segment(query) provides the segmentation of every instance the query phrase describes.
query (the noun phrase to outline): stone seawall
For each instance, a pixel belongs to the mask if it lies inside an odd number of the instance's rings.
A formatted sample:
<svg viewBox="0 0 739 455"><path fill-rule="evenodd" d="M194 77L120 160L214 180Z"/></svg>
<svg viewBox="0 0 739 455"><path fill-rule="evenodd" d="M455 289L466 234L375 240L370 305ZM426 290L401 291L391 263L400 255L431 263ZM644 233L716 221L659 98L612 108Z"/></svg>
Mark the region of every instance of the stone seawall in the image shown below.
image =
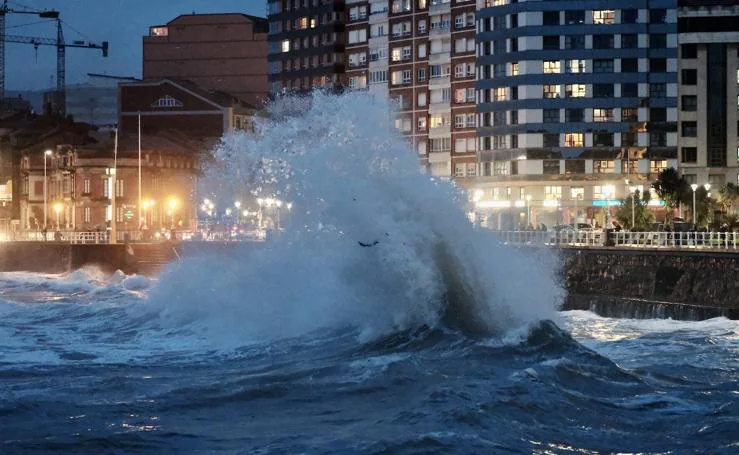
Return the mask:
<svg viewBox="0 0 739 455"><path fill-rule="evenodd" d="M739 253L720 252L653 250L630 250L610 248L563 248L559 251L562 265L561 274L564 288L567 292L564 309L580 309L593 311L604 316L648 318L701 319L724 316L739 320ZM25 271L44 273L63 273L91 265L109 273L119 269L127 273L156 274L168 263L185 258L203 255L214 256L232 256L237 248L242 251L258 248L260 244L243 244L207 242L189 242L173 245L168 243L117 245L74 244L47 242L0 242L0 272Z"/></svg>
<svg viewBox="0 0 739 455"><path fill-rule="evenodd" d="M628 250L611 248L583 249L565 248L560 251L563 261L562 276L567 295L564 309L587 309L606 316L627 315L634 317L672 317L678 319L702 319L721 315L739 319L739 254L728 252L653 250Z"/></svg>

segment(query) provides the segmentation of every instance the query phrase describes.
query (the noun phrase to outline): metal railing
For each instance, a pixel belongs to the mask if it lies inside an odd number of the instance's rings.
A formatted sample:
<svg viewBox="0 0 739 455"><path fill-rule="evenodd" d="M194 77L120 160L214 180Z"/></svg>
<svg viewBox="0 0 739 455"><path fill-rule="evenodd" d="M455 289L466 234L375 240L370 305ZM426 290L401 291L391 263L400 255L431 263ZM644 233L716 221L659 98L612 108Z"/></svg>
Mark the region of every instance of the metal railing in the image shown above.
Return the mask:
<svg viewBox="0 0 739 455"><path fill-rule="evenodd" d="M80 244L105 244L110 243L110 231L28 231L0 232L0 241L19 242L50 242ZM252 231L245 231L239 234L228 232L221 232L205 234L198 231L175 231L176 241L264 241L268 234L263 230L254 230ZM138 231L118 231L116 236L118 243L135 242L158 242L170 240L171 231L146 233Z"/></svg>
<svg viewBox="0 0 739 455"><path fill-rule="evenodd" d="M564 246L605 246L627 248L651 248L706 249L737 250L739 243L739 233L729 232L630 232L624 231L607 233L602 231L579 231L568 230L559 232L549 231L493 231L494 236L501 244L518 245Z"/></svg>

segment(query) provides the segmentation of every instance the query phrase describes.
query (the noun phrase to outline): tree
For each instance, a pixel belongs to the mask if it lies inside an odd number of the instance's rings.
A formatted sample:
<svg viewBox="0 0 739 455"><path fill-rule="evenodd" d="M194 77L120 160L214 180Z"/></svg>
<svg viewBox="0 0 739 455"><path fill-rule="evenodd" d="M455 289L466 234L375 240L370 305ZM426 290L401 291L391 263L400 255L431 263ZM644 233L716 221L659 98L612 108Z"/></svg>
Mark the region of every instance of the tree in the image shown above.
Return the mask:
<svg viewBox="0 0 739 455"><path fill-rule="evenodd" d="M654 221L654 214L649 210L648 205L650 198L650 193L646 192L642 195L638 191L628 196L622 203L615 216L618 222L623 226L633 231L647 231L650 223ZM632 198L633 200L633 219L634 223L632 226Z"/></svg>
<svg viewBox="0 0 739 455"><path fill-rule="evenodd" d="M718 203L722 212L725 214L736 214L736 204L739 199L739 186L732 183L728 183L719 190L719 194Z"/></svg>
<svg viewBox="0 0 739 455"><path fill-rule="evenodd" d="M692 191L690 187L683 177L681 177L676 169L669 167L662 171L655 182L653 182L652 187L660 198L667 206L669 210L666 210L665 221L667 223L671 222L672 217L672 213L688 195L692 198Z"/></svg>

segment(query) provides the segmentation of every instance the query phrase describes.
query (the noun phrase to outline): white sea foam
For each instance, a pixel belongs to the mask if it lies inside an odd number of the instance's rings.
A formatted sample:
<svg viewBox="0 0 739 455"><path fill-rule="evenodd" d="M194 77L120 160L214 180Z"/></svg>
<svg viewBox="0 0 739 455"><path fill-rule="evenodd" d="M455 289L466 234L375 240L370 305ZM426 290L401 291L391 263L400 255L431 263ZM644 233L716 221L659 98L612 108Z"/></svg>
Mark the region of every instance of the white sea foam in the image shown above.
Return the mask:
<svg viewBox="0 0 739 455"><path fill-rule="evenodd" d="M216 164L206 173L205 185L217 201L230 201L246 187L253 195L272 196L294 203L292 213L284 222L285 232L262 247L227 260L211 258L192 259L170 267L152 291L151 303L162 323L172 327L190 326L211 335L255 340L296 336L326 327L354 326L361 329L364 339L420 325L437 326L444 317L459 318L458 323L495 333L554 316L561 294L553 258L543 253L523 253L496 245L484 230L476 229L466 220L463 194L450 183L430 178L419 171L418 158L391 126L391 107L385 99L361 92L338 96L316 93L309 99L285 99L272 105L268 119L260 121L257 134L236 133L225 138L216 152ZM363 248L357 242L375 243L375 247Z"/></svg>

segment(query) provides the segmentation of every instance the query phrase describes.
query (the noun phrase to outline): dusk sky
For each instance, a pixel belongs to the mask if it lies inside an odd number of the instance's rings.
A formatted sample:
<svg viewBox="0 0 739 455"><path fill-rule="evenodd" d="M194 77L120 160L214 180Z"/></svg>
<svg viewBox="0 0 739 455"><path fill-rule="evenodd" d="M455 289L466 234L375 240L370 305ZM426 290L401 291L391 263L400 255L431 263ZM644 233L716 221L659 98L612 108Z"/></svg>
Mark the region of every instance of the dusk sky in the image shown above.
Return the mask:
<svg viewBox="0 0 739 455"><path fill-rule="evenodd" d="M66 41L81 40L97 42L110 41L110 56L105 60L100 50L67 49L67 84L85 81L87 73L101 73L119 76L141 77L142 67L142 36L148 33L148 26L166 23L180 14L238 12L261 16L265 16L266 2L261 0L9 0L10 8L55 9L61 13ZM6 43L6 89L11 90L33 90L49 88L56 73L56 49L52 46L39 47L37 57L32 45L11 43ZM56 38L56 26L52 20L38 24L40 18L28 15L9 14L6 23L8 35Z"/></svg>

